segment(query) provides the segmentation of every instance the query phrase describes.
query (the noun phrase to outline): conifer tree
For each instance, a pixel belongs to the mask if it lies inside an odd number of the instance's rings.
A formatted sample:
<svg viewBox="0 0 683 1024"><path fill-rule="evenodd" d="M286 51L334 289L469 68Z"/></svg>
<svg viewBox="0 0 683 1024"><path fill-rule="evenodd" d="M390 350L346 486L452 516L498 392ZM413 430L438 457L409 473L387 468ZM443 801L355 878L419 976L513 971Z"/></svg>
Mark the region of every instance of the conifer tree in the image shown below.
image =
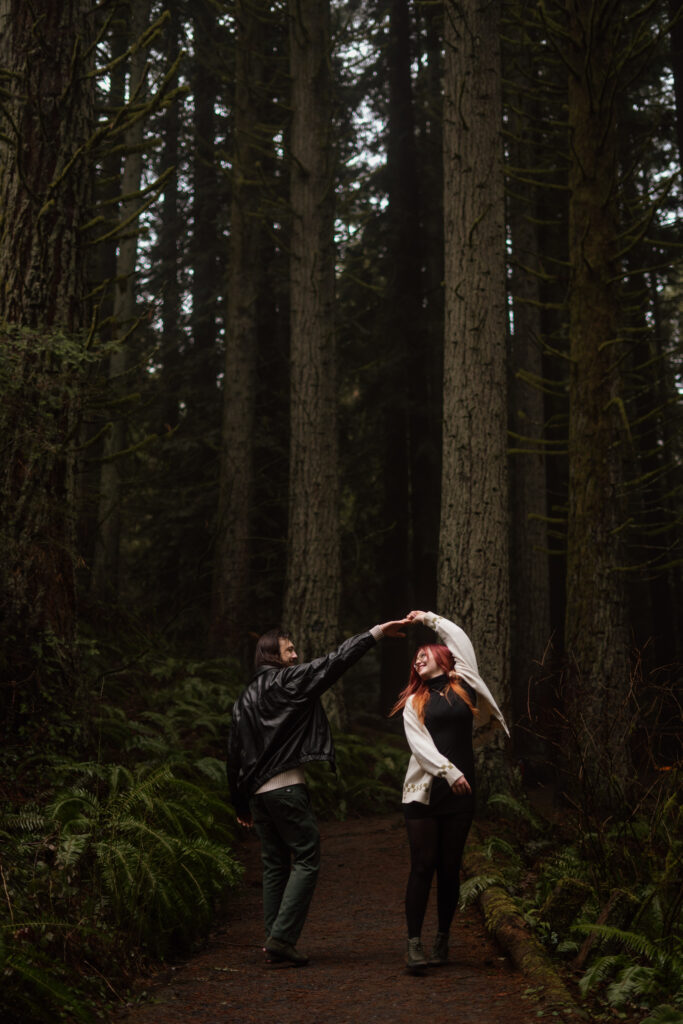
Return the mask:
<svg viewBox="0 0 683 1024"><path fill-rule="evenodd" d="M463 4L447 1L444 8L445 61L443 130L444 142L445 325L444 341L443 450L438 594L438 611L459 618L474 642L481 670L507 713L509 701L509 610L505 244L499 6L474 0Z"/></svg>
<svg viewBox="0 0 683 1024"><path fill-rule="evenodd" d="M72 644L75 623L73 449L89 342L88 253L86 225L91 215L93 173L91 148L95 132L93 5L89 0L67 0L59 5L43 0L34 4L5 0L0 5L0 67L3 80L0 121L3 155L0 165L0 327L2 334L0 373L3 395L0 424L3 440L0 473L0 616L4 640L2 662L4 723L11 721L10 708L30 710L49 662L68 666L73 653ZM36 645L48 645L35 670Z"/></svg>
<svg viewBox="0 0 683 1024"><path fill-rule="evenodd" d="M283 618L299 644L301 657L308 658L332 647L338 639L340 585L339 494L337 426L337 367L334 314L335 283L333 242L335 165L332 131L332 92L330 46L330 16L328 0L290 0L291 121L288 134L291 216L290 278L291 349L289 515L287 555L287 581ZM333 718L341 722L340 689L335 688L329 704Z"/></svg>

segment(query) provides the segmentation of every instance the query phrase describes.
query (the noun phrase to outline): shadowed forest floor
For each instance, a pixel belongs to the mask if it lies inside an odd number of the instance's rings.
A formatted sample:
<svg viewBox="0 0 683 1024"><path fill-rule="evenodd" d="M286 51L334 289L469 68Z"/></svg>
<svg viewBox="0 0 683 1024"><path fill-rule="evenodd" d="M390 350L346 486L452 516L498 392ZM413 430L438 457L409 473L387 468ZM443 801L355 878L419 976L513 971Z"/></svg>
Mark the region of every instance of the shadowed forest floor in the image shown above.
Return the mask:
<svg viewBox="0 0 683 1024"><path fill-rule="evenodd" d="M253 834L246 836L238 852L246 867L243 887L231 897L228 919L213 932L203 951L147 983L145 1000L121 1008L111 1020L117 1024L358 1024L365 1021L398 1024L424 1019L436 1024L523 1024L542 1015L542 1007L525 995L529 984L487 934L477 905L457 915L451 935L451 964L416 977L406 973L403 963L405 935L403 898L408 869L408 851L402 815L321 823L322 868L311 911L298 946L312 961L304 968L267 968L263 961L259 842ZM430 948L436 926L434 899L430 900L423 935L426 948Z"/></svg>

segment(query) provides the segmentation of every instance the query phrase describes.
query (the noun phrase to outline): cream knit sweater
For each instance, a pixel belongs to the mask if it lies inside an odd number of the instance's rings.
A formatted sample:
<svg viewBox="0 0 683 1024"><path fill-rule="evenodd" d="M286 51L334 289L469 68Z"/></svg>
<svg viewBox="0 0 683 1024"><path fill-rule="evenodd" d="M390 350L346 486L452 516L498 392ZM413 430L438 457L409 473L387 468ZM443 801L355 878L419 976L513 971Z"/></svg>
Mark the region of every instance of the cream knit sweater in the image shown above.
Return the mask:
<svg viewBox="0 0 683 1024"><path fill-rule="evenodd" d="M441 643L446 645L454 656L456 673L477 693L477 709L479 713L475 720L474 745L479 746L488 741L497 728L502 728L509 737L509 732L501 712L489 689L479 675L475 653L471 641L465 632L453 622L428 611L418 620L433 630ZM403 708L404 727L411 755L404 783L402 801L406 803L412 802L429 803L433 777L444 777L451 786L463 773L438 751L427 728L420 721L413 705L414 699L411 695Z"/></svg>

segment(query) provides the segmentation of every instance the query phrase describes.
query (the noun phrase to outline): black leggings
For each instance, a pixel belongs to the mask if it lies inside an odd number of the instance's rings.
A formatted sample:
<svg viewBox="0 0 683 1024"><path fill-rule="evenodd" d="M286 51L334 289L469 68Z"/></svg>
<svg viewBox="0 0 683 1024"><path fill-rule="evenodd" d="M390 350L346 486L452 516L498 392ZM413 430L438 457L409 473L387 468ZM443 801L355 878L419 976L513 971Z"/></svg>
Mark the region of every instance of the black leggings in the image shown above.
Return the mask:
<svg viewBox="0 0 683 1024"><path fill-rule="evenodd" d="M473 815L471 804L468 800L469 806L461 812L439 816L406 819L411 859L411 867L406 891L405 906L409 938L420 937L433 877L435 870L437 875L437 898L438 932L448 933L458 902L460 886L460 871L463 852Z"/></svg>

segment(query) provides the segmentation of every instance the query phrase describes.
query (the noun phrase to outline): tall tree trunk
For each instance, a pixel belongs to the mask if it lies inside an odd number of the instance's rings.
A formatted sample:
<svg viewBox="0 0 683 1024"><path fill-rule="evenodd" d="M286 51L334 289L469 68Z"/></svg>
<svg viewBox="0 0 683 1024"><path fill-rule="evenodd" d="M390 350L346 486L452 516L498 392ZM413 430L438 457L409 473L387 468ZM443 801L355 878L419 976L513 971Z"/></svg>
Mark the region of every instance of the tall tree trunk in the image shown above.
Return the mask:
<svg viewBox="0 0 683 1024"><path fill-rule="evenodd" d="M78 413L84 345L82 333L89 323L86 240L82 230L91 213L92 171L88 146L95 127L92 38L93 16L90 0L67 0L63 3L0 0L0 60L5 82L0 118L0 208L3 212L0 234L0 324L2 328L2 377L7 371L0 420L2 443L0 515L0 610L5 638L0 671L10 687L2 693L5 725L10 721L9 700L29 707L47 671L45 665L61 653L69 661L75 620L73 455L71 450ZM52 656L35 663L35 645L46 635L54 645Z"/></svg>
<svg viewBox="0 0 683 1024"><path fill-rule="evenodd" d="M262 250L262 221L260 181L261 153L256 127L262 120L258 91L262 78L264 54L264 22L268 19L269 5L265 0L238 0L236 7L236 64L233 169L223 421L220 488L213 587L213 601L210 637L212 649L245 657L249 606L250 530L253 466L253 431L255 408L255 371L257 351L259 313L258 302L262 272L259 255Z"/></svg>
<svg viewBox="0 0 683 1024"><path fill-rule="evenodd" d="M510 701L506 353L505 237L500 57L498 4L470 0L459 4L445 0L444 144L445 307L443 430L443 462L438 593L438 612L461 621L477 649L480 670L507 715Z"/></svg>
<svg viewBox="0 0 683 1024"><path fill-rule="evenodd" d="M421 91L415 110L419 128L421 158L419 162L418 179L420 183L420 234L423 240L420 251L423 267L419 342L412 354L413 364L411 380L419 379L420 383L414 397L411 420L412 570L415 606L421 609L436 605L441 477L442 377L444 325L444 304L443 297L444 263L442 92L443 58L443 11L441 6L425 4L420 12L424 27L424 47Z"/></svg>
<svg viewBox="0 0 683 1024"><path fill-rule="evenodd" d="M144 118L138 117L130 126L124 137L125 157L121 182L120 224L126 225L118 246L112 320L112 331L117 343L109 359L108 377L111 390L116 394L125 386L131 334L134 325L136 301L135 274L138 246L136 214L140 205L140 189L143 165L142 149ZM116 413L110 423L103 448L99 492L98 530L95 546L91 584L91 594L102 601L119 596L119 551L122 515L122 462L119 454L126 448L127 420ZM129 77L128 102L136 106L144 104L146 94L144 85L147 63L147 51L139 46L131 55ZM149 23L150 2L138 2L132 11L129 45L139 41Z"/></svg>
<svg viewBox="0 0 683 1024"><path fill-rule="evenodd" d="M528 730L527 708L534 705L544 652L551 639L546 493L547 486L544 435L543 353L540 280L543 273L538 232L539 214L535 187L527 183L530 170L540 165L532 128L536 112L529 97L528 82L533 78L532 51L526 37L528 22L525 2L518 5L517 38L513 37L506 74L511 90L509 110L510 164L522 170L518 178L513 177L508 203L512 258L511 283L513 302L513 323L511 343L510 406L511 447L515 452L510 479L511 537L511 595L512 607L511 696L514 722L525 721L525 730L516 737L527 751L536 745Z"/></svg>
<svg viewBox="0 0 683 1024"><path fill-rule="evenodd" d="M389 189L388 223L389 231L385 271L387 282L385 301L384 336L388 344L385 354L385 383L388 399L384 408L384 497L380 617L390 619L404 614L412 603L410 543L410 511L411 501L409 440L419 444L422 438L412 438L409 427L412 403L425 404L424 386L428 376L424 363L412 372L416 352L423 361L426 356L420 344L420 289L419 197L411 73L411 26L407 0L392 0L387 51L389 91L387 170ZM387 713L395 702L398 691L405 685L409 669L409 650L402 644L385 644L381 649L380 712ZM419 501L426 502L429 496L421 492Z"/></svg>
<svg viewBox="0 0 683 1024"><path fill-rule="evenodd" d="M569 310L570 349L569 500L568 516L566 646L569 662L566 684L568 715L577 744L575 769L580 768L586 796L607 807L630 777L628 735L629 651L621 537L624 524L621 461L623 391L619 368L624 340L619 344L619 268L615 255L618 245L616 100L619 84L614 68L625 11L618 0L567 0L568 25L570 158L569 249L570 273Z"/></svg>
<svg viewBox="0 0 683 1024"><path fill-rule="evenodd" d="M292 631L305 659L322 653L337 642L340 589L340 565L336 363L334 316L334 251L333 236L335 167L332 140L332 90L328 0L290 0L291 125L289 138L291 215L292 219L290 269L291 301L290 473L287 581L283 620ZM329 692L328 709L334 721L343 721L341 690L337 686Z"/></svg>

